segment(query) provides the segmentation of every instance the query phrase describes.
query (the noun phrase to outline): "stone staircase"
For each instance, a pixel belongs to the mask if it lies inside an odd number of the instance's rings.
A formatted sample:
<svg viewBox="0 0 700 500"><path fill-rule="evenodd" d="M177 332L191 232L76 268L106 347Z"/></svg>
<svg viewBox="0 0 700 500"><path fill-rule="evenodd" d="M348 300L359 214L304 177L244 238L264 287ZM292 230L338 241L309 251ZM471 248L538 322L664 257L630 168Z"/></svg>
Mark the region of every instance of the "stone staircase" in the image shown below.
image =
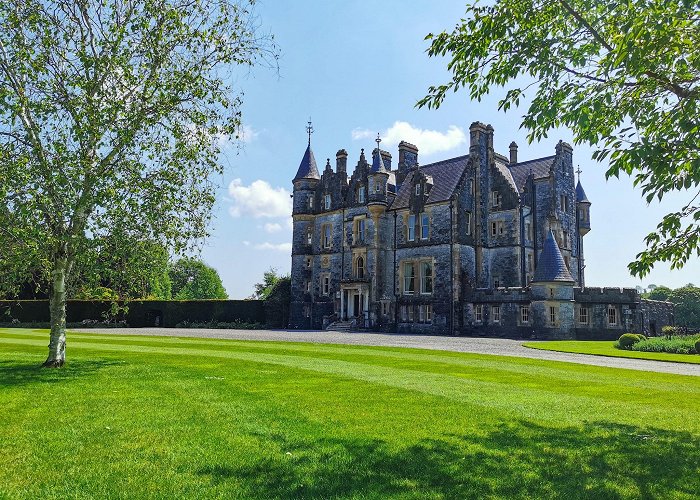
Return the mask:
<svg viewBox="0 0 700 500"><path fill-rule="evenodd" d="M357 326L355 320L350 320L346 321L336 321L328 325L325 330L328 331L334 331L347 333L357 331Z"/></svg>

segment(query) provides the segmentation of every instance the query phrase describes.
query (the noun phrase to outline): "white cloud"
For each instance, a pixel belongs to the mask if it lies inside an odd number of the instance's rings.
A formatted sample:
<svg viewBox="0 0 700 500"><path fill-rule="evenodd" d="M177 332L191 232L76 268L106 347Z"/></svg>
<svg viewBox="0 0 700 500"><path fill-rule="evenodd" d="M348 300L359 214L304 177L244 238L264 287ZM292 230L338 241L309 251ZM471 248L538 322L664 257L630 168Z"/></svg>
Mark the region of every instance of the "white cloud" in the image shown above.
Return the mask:
<svg viewBox="0 0 700 500"><path fill-rule="evenodd" d="M292 247L292 243L285 243L275 244L267 242L263 242L265 243L257 244L253 247L256 249L263 250L271 250L283 252L291 253Z"/></svg>
<svg viewBox="0 0 700 500"><path fill-rule="evenodd" d="M234 179L229 186L228 191L233 203L229 210L230 215L234 217L239 217L243 215L249 215L256 218L265 217L269 218L282 217L288 217L292 210L292 201L290 197L290 192L282 188L273 188L268 182L261 180L255 180L248 186L243 185L241 179Z"/></svg>
<svg viewBox="0 0 700 500"><path fill-rule="evenodd" d="M282 230L282 225L278 223L265 223L263 227L264 230L268 233L273 233L278 232Z"/></svg>
<svg viewBox="0 0 700 500"><path fill-rule="evenodd" d="M242 242L244 246L250 246L250 241L244 240Z"/></svg>
<svg viewBox="0 0 700 500"><path fill-rule="evenodd" d="M407 122L401 121L396 121L390 128L380 133L382 141L381 148L396 147L401 140L417 145L420 154L430 155L434 153L450 151L466 143L468 138L465 133L461 128L454 125L450 125L446 132L422 129L413 126ZM361 128L357 128L352 131L352 140L373 139L376 137L377 131Z"/></svg>
<svg viewBox="0 0 700 500"><path fill-rule="evenodd" d="M241 141L248 144L254 141L259 136L260 132L255 130L249 125L243 125L239 130L239 134Z"/></svg>

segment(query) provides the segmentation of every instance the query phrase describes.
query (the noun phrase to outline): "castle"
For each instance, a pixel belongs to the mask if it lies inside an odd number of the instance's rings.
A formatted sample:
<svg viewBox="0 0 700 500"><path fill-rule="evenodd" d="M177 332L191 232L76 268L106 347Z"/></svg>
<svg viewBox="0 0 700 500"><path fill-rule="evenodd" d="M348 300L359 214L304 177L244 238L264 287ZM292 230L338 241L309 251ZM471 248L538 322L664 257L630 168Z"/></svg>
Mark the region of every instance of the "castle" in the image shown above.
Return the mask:
<svg viewBox="0 0 700 500"><path fill-rule="evenodd" d="M330 326L417 333L555 338L615 338L624 332L655 332L674 321L671 304L642 300L635 289L585 287L584 237L590 230L590 202L574 173L571 145L559 141L552 156L520 162L516 143L511 143L508 157L493 151L493 128L477 121L470 126L470 145L468 154L422 166L418 162L418 147L403 141L398 145L398 164L394 169L390 152L381 149L379 136L369 164L363 150L352 174L348 176L346 150L337 151L335 171L328 161L320 174L309 142L293 182L293 229L290 320L291 328L319 329Z"/></svg>

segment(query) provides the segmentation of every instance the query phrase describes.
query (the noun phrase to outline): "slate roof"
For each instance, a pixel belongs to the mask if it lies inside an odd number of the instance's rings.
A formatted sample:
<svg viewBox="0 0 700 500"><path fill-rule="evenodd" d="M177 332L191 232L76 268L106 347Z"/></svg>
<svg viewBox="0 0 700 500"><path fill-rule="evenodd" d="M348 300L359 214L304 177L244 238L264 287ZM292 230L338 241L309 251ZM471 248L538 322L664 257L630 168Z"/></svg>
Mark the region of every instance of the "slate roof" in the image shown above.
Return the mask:
<svg viewBox="0 0 700 500"><path fill-rule="evenodd" d="M430 164L420 167L420 171L427 176L432 176L434 183L426 201L426 204L448 201L454 192L467 166L469 155L466 155ZM391 209L400 209L408 207L411 194L413 177L416 171L410 171L401 185L399 191L390 208Z"/></svg>
<svg viewBox="0 0 700 500"><path fill-rule="evenodd" d="M522 192L525 186L527 178L531 169L535 179L548 177L550 169L555 158L555 155L542 158L536 159L518 163L511 165L507 165L510 171L518 188L518 192Z"/></svg>
<svg viewBox="0 0 700 500"><path fill-rule="evenodd" d="M579 180L577 183L576 190L576 198L577 202L589 203L590 205L590 201L588 200L586 195Z"/></svg>
<svg viewBox="0 0 700 500"><path fill-rule="evenodd" d="M373 152L373 158L372 165L370 171L373 172L381 172L388 173L379 149L375 149Z"/></svg>
<svg viewBox="0 0 700 500"><path fill-rule="evenodd" d="M568 270L552 231L550 230L539 257L533 280L533 282L574 282L573 278Z"/></svg>
<svg viewBox="0 0 700 500"><path fill-rule="evenodd" d="M298 170L293 180L295 181L301 179L321 179L317 167L315 158L309 144L302 159Z"/></svg>

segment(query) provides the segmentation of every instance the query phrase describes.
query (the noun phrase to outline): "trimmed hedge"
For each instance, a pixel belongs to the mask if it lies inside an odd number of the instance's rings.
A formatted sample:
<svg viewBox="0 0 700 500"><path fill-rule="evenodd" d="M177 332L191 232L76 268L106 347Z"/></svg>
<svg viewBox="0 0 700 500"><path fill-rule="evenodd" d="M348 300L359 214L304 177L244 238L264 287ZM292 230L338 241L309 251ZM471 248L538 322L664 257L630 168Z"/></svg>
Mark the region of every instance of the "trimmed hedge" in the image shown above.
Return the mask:
<svg viewBox="0 0 700 500"><path fill-rule="evenodd" d="M622 349L630 349L633 345L642 340L638 334L630 333L625 333L620 336L615 346ZM645 339L647 337L641 336Z"/></svg>
<svg viewBox="0 0 700 500"><path fill-rule="evenodd" d="M122 303L106 301L94 301L68 300L67 305L67 323L74 324L88 320L116 322L125 321L130 327L144 327L153 326L174 327L180 323L224 323L267 324L266 311L264 302L259 300L212 300L178 301L139 300ZM29 323L49 323L49 306L47 300L27 300L25 301L0 301L0 323L10 324L17 320L16 326Z"/></svg>

